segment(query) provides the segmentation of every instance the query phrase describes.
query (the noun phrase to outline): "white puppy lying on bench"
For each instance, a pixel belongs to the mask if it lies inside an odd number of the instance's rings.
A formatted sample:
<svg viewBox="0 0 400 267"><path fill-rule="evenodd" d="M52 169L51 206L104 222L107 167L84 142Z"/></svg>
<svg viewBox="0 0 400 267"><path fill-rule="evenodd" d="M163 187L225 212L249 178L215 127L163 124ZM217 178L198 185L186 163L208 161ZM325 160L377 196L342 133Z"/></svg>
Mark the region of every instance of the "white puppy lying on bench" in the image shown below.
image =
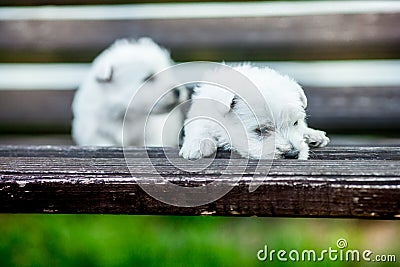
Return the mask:
<svg viewBox="0 0 400 267"><path fill-rule="evenodd" d="M268 68L258 68L246 64L233 68L238 72L245 75L255 86L260 94L256 95L248 94L245 100L227 90L213 84L201 84L196 88L192 98L192 102L184 128L185 133L183 145L179 154L186 159L196 159L210 156L216 152L217 147L222 147L236 151L244 157L257 159L290 158L307 159L309 155L309 147L322 147L327 145L329 141L324 132L312 129L308 127L305 120L306 114L307 99L301 87L295 81Z"/></svg>

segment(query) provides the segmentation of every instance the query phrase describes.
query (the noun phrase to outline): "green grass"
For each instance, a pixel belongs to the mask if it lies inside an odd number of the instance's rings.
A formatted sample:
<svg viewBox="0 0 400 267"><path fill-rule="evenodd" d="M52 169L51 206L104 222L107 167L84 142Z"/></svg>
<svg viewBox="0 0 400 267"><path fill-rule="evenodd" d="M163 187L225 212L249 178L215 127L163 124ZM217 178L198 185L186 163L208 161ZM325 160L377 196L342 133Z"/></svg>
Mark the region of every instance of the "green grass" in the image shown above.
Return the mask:
<svg viewBox="0 0 400 267"><path fill-rule="evenodd" d="M400 260L400 242L398 237L400 233L400 223L393 221L375 221L316 219L239 218L203 217L131 216L77 215L6 215L0 215L0 266L163 266L331 266L365 266L365 263L328 262L327 260L321 263L286 263L275 261L260 262L255 255L266 243L270 249L300 250L311 249L318 251L331 247L336 248L336 240L343 237L348 241L349 249L369 249L377 253L396 254ZM379 265L369 264L367 266L398 266L392 262Z"/></svg>

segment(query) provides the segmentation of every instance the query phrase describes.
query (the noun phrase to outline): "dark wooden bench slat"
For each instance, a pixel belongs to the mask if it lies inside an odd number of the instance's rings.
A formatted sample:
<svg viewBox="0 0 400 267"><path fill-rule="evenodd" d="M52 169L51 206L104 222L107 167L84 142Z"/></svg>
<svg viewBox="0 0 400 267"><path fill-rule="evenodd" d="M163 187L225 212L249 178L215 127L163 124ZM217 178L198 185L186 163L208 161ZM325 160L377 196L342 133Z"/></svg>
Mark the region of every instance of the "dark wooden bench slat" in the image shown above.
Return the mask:
<svg viewBox="0 0 400 267"><path fill-rule="evenodd" d="M308 97L308 104L309 123L312 127L324 129L328 131L350 131L374 133L385 131L397 133L400 128L400 87L373 87L337 87L327 88L305 87L305 91ZM72 118L71 105L74 93L73 89L67 90L0 90L0 131L6 133L35 131L50 132L68 132Z"/></svg>
<svg viewBox="0 0 400 267"><path fill-rule="evenodd" d="M326 14L296 15L284 16L187 18L142 18L101 20L73 19L58 20L46 19L41 20L37 19L0 20L0 35L9 37L0 39L0 55L3 62L87 62L117 38L148 36L171 50L174 59L180 61L203 60L221 61L264 60L283 60L350 59L375 59L400 58L400 13L381 13L377 11L368 13Z"/></svg>
<svg viewBox="0 0 400 267"><path fill-rule="evenodd" d="M389 184L381 181L376 183L351 183L345 180L310 179L302 177L291 176L286 179L276 179L264 181L257 191L248 194L248 183L242 182L223 198L213 203L195 208L179 208L161 203L153 199L143 192L136 183L126 181L126 177L120 181L112 177L113 183L91 177L77 181L68 177L59 177L53 180L45 179L38 179L34 182L30 183L25 180L19 183L2 183L0 195L1 205L0 212L80 213L152 214L198 215L203 213L218 215L265 216L342 217L379 218L393 219L398 217L400 213L399 202L400 197L399 188L399 181Z"/></svg>
<svg viewBox="0 0 400 267"><path fill-rule="evenodd" d="M257 161L250 161L245 171L240 171L240 164L236 164L227 178L219 177L228 159L223 152L207 172L189 173L180 171L169 165L158 149L150 149L155 168L171 182L184 186L198 186L216 179L227 185L234 185L235 179L243 176L228 194L213 203L191 208L176 207L159 202L148 195L139 187L138 183L144 183L155 177L153 171L143 165L144 159L139 157L146 151L139 147L130 149L135 162L131 166L138 181L131 177L125 162L121 155L121 148L36 147L23 147L8 146L0 148L0 212L71 213L151 214L200 215L251 216L330 217L395 219L400 217L400 160L312 160L308 161L286 160L274 161L268 176L254 172ZM381 155L399 155L399 147L367 147L361 148L330 147L318 150L318 153L336 154L337 158L345 151L358 157L362 154ZM261 186L252 193L248 192L249 182L256 182ZM159 181L162 185L166 181Z"/></svg>
<svg viewBox="0 0 400 267"><path fill-rule="evenodd" d="M68 146L16 146L10 145L8 146L0 146L0 157L48 157L52 158L56 157L67 158L101 158L105 159L110 158L116 159L124 157L122 148L118 147L90 147ZM400 160L400 143L399 146L329 146L321 149L312 149L310 153L311 159L316 160ZM130 157L137 158L141 158L145 156L152 158L164 157L164 154L167 153L169 157L178 157L178 152L176 148L159 148L155 147L147 150L140 147L130 147L125 149L129 154ZM216 158L228 158L232 153L232 157L240 157L233 153L219 149Z"/></svg>
<svg viewBox="0 0 400 267"><path fill-rule="evenodd" d="M8 173L35 174L39 175L44 174L48 175L57 174L74 174L78 175L91 174L129 174L127 164L123 158L99 158L95 159L87 158L59 158L37 157L33 158L13 157L11 158L3 157L0 163L1 173L8 174ZM359 177L366 176L387 177L391 176L395 177L400 172L400 161L388 161L385 163L381 161L371 160L360 160L356 161L348 160L333 160L317 161L275 160L269 174L274 175L328 176L348 176ZM216 178L224 172L229 175L240 175L251 176L254 172L257 164L263 164L267 166L268 162L249 161L238 159L234 159L233 166L228 167L230 159L215 159L205 172L200 171L199 176ZM197 175L181 170L170 164L165 157L151 159L154 169L148 167L150 163L148 160L140 158L132 158L128 160L130 169L131 167L136 174L143 176L150 176L159 173L169 176L182 175L197 177ZM194 167L208 160L202 160L195 162L189 162L183 159L174 159L176 166L190 166ZM258 175L265 175L264 171Z"/></svg>

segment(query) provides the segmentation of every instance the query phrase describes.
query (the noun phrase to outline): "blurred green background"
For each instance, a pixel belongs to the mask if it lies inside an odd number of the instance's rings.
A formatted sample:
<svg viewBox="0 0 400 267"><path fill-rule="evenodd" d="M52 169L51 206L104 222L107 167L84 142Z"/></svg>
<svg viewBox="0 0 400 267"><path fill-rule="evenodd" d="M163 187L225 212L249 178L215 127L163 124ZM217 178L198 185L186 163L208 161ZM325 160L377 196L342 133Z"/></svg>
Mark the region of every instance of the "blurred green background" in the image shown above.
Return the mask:
<svg viewBox="0 0 400 267"><path fill-rule="evenodd" d="M0 266L208 266L398 266L398 263L383 263L377 264L362 262L331 262L327 260L317 263L302 262L302 263L269 261L261 262L257 260L256 253L266 245L271 249L299 250L312 249L317 252L330 247L337 249L336 242L340 237L347 240L349 249L363 250L368 249L377 254L395 254L399 257L400 247L400 223L395 221L382 221L339 219L296 219L274 218L230 218L216 217L150 216L80 215L20 215L2 214L0 218Z"/></svg>

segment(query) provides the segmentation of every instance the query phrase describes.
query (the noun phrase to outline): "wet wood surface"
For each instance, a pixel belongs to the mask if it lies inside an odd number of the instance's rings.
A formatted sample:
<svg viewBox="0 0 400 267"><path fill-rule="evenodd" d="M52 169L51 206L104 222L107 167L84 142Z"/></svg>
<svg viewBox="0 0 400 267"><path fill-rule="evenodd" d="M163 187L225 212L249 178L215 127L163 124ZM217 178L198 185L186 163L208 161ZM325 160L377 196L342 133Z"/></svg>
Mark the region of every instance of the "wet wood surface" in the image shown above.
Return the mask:
<svg viewBox="0 0 400 267"><path fill-rule="evenodd" d="M312 159L307 161L289 160L274 160L269 171L263 172L257 171L257 164L270 164L264 161L244 161L226 151L219 151L208 168L197 172L189 172L176 167L194 165L199 162L186 162L178 157L176 149L151 148L146 150L142 148L129 148L125 150L129 164L129 169L122 148L116 148L53 146L1 146L0 151L0 212L13 213L89 213L112 214L153 214L242 216L322 217L364 218L381 219L398 219L400 215L400 147L329 147L312 151ZM170 182L183 187L203 185L213 182L233 187L231 191L216 201L195 207L179 207L166 204L155 199L146 193L140 185L153 181L162 194L165 185ZM254 192L249 192L249 186L253 182L259 186ZM196 194L187 196L196 198ZM231 161L235 162L228 168ZM152 166L148 167L150 161Z"/></svg>

